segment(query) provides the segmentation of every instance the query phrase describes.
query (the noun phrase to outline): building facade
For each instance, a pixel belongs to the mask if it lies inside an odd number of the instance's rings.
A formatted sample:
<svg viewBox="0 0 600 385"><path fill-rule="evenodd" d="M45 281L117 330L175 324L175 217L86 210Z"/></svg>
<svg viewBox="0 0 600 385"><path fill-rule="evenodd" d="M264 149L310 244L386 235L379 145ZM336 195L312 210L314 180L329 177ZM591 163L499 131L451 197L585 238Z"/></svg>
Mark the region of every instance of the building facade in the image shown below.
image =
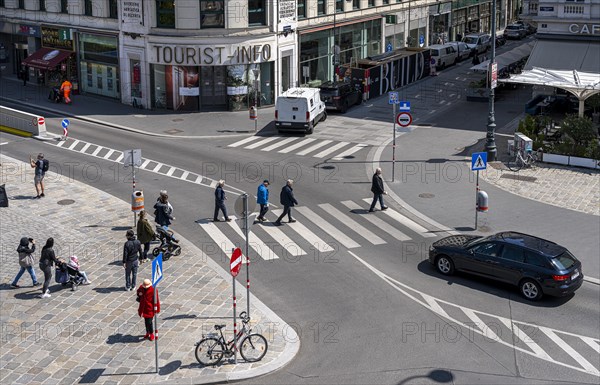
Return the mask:
<svg viewBox="0 0 600 385"><path fill-rule="evenodd" d="M490 32L491 0L279 0L275 1L259 0L0 0L0 61L4 72L17 73L24 64L36 80L53 86L66 76L72 81L77 91L109 97L143 108L189 111L246 109L257 101L260 106L273 104L277 96L292 86L314 86L336 79L338 67L403 47L424 47L442 41L454 40L469 32ZM498 0L498 30L512 20L518 0Z"/></svg>

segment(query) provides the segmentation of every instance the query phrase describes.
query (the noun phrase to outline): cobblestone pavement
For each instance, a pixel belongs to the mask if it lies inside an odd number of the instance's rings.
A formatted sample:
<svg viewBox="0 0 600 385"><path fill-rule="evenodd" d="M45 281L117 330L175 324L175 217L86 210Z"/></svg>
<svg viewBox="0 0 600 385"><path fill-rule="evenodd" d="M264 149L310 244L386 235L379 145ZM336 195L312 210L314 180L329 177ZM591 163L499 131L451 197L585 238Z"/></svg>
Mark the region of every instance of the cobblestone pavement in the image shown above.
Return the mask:
<svg viewBox="0 0 600 385"><path fill-rule="evenodd" d="M181 238L182 254L164 262L164 277L158 287L162 306L159 318L159 376L155 372L155 358L154 343L143 339L145 332L143 320L138 317L135 293L124 291L124 270L120 262L126 230L132 221L130 206L125 202L90 186L50 173L46 177L46 197L39 200L34 199L33 170L21 162L1 156L0 184L6 184L11 207L0 209L1 271L0 300L0 382L4 384L64 384L87 383L109 384L158 383L201 383L251 377L277 369L291 360L300 348L295 332L256 298L252 298L252 325L266 337L269 343L268 353L262 361L252 364L241 362L237 365L227 362L217 367L201 367L194 357L194 343L216 323L226 323L231 333L231 276L189 242ZM27 272L20 280L21 289L14 289L9 286L19 269L16 248L22 236L36 238L37 260L47 237L54 237L56 254L63 259L76 254L93 284L72 291L53 281L50 287L51 298L39 299L40 287L34 288ZM145 263L139 268L138 283L151 276L151 263ZM246 304L244 289L238 291L238 304ZM43 274L36 265L36 275L43 281Z"/></svg>
<svg viewBox="0 0 600 385"><path fill-rule="evenodd" d="M560 207L600 216L600 172L595 170L540 163L533 168L525 168L516 173L508 169L501 162L490 162L490 167L486 171L480 172L480 176L486 181L504 190L517 195L544 203Z"/></svg>

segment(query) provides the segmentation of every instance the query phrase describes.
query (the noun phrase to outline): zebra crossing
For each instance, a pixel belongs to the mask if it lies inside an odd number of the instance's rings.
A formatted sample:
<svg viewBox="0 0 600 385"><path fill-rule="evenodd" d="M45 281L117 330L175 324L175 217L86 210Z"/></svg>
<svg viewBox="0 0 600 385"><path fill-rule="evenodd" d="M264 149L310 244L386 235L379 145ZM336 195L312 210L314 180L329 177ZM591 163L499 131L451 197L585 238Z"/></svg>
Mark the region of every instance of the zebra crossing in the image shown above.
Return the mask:
<svg viewBox="0 0 600 385"><path fill-rule="evenodd" d="M347 200L335 205L328 203L319 204L313 208L302 206L293 208L293 216L296 222L288 224L284 217L282 226L277 226L273 223L284 210L280 209L270 210L267 214L267 222L255 222L251 227L249 233L249 244L252 250L251 259L253 254L267 261L296 259L318 253L326 253L336 254L341 248L354 249L364 246L381 245L394 242L421 241L423 237L436 237L437 235L401 213L390 208L374 213L368 213L369 206L356 201ZM212 220L202 220L197 223L206 236L210 238L226 256L230 255L232 248L239 247L244 244L245 240L242 223L234 220L230 222L212 222Z"/></svg>
<svg viewBox="0 0 600 385"><path fill-rule="evenodd" d="M458 305L432 296L415 289L387 275L353 253L349 251L352 256L399 292L448 321L456 333L446 339L452 342L463 336L479 335L490 341L504 345L521 353L568 368L600 377L600 339L544 326L534 323L520 321Z"/></svg>
<svg viewBox="0 0 600 385"><path fill-rule="evenodd" d="M58 142L43 142L51 145L97 158L117 163L121 163L126 155L121 151L76 139L68 138ZM201 175L173 166L168 165L148 158L142 158L142 162L138 169L140 169L160 174L169 177L186 181L191 183L209 185L214 187L214 181Z"/></svg>
<svg viewBox="0 0 600 385"><path fill-rule="evenodd" d="M287 154L291 153L301 156L309 156L314 158L323 159L329 156L332 160L339 161L347 158L367 147L369 145L362 143L354 143L342 141L337 142L332 140L322 140L318 141L314 138L288 137L272 136L268 137L256 136L251 136L228 145L227 147L234 148L241 148L249 150L258 150L266 152L275 152L283 154Z"/></svg>

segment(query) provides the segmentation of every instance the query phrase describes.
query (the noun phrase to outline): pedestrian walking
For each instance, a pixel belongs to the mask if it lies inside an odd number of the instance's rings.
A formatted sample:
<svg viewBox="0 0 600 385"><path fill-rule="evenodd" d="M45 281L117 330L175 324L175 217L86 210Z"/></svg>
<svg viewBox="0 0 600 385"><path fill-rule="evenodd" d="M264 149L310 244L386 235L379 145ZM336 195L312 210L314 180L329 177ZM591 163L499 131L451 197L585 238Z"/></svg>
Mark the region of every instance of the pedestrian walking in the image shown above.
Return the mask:
<svg viewBox="0 0 600 385"><path fill-rule="evenodd" d="M472 63L474 65L479 65L481 62L479 56L477 52L475 52L475 54L473 58Z"/></svg>
<svg viewBox="0 0 600 385"><path fill-rule="evenodd" d="M69 80L65 78L60 88L60 92L63 92L63 95L65 104L69 104L71 103L70 94L73 87L72 83Z"/></svg>
<svg viewBox="0 0 600 385"><path fill-rule="evenodd" d="M42 293L41 298L48 298L51 296L49 290L49 286L52 276L52 269L55 264L57 265L62 262L57 258L53 249L54 243L54 239L50 237L47 240L45 245L43 246L39 263L39 268L43 271L44 275L44 283L42 289Z"/></svg>
<svg viewBox="0 0 600 385"><path fill-rule="evenodd" d="M122 262L125 269L125 291L132 291L136 286L137 271L139 266L139 261L142 257L142 250L140 241L136 239L134 231L130 229L126 233L127 240L124 245Z"/></svg>
<svg viewBox="0 0 600 385"><path fill-rule="evenodd" d="M37 156L37 160L33 161L33 157L30 156L30 167L35 168L34 175L34 183L36 190L37 195L35 199L39 199L45 196L45 187L43 182L45 175L49 168L49 161L46 159L44 159L44 154L40 152Z"/></svg>
<svg viewBox="0 0 600 385"><path fill-rule="evenodd" d="M165 190L161 191L158 199L154 206L155 211L154 212L155 218L155 222L159 224L164 230L168 232L172 220L175 220L175 218L172 214L174 209L168 200L168 195ZM173 241L178 242L173 235Z"/></svg>
<svg viewBox="0 0 600 385"><path fill-rule="evenodd" d="M369 212L374 212L375 206L378 200L382 210L386 210L388 207L384 205L383 199L383 195L388 193L384 189L383 181L381 176L382 172L382 168L377 168L372 178L372 185L371 190L374 195L373 200L370 207Z"/></svg>
<svg viewBox="0 0 600 385"><path fill-rule="evenodd" d="M281 221L287 214L288 217L288 223L293 223L297 221L291 217L292 207L299 204L298 203L294 196L292 187L293 183L293 179L288 179L285 186L282 189L280 195L280 202L284 208L282 213L276 221L275 225L279 226L282 224Z"/></svg>
<svg viewBox="0 0 600 385"><path fill-rule="evenodd" d="M40 285L37 279L33 266L35 262L35 257L32 255L35 251L35 241L31 238L26 237L22 237L19 245L17 249L19 260L20 270L16 276L10 286L14 288L19 288L18 282L26 270L30 274L34 287Z"/></svg>
<svg viewBox="0 0 600 385"><path fill-rule="evenodd" d="M160 313L160 303L157 289L153 287L151 281L145 278L143 282L137 290L137 301L139 302L138 313L139 316L144 318L146 333L143 339L148 339L152 342L155 338L155 332L157 334L158 330L153 330L152 320L155 314L154 305L154 290L156 290L156 313Z"/></svg>
<svg viewBox="0 0 600 385"><path fill-rule="evenodd" d="M150 243L154 238L155 234L154 230L147 219L145 210L141 210L139 214L139 218L137 224L137 236L140 243L144 245L143 254L142 258L140 260L141 263L146 262L148 258L148 252L150 248Z"/></svg>
<svg viewBox="0 0 600 385"><path fill-rule="evenodd" d="M225 221L231 221L227 213L227 209L225 205L225 201L227 198L223 189L225 182L224 180L219 180L215 189L215 205L213 221L218 223L220 220L218 217L219 211L222 211Z"/></svg>
<svg viewBox="0 0 600 385"><path fill-rule="evenodd" d="M19 76L20 78L23 82L23 86L26 86L29 79L29 72L27 67L23 66L22 65L20 72L19 70Z"/></svg>
<svg viewBox="0 0 600 385"><path fill-rule="evenodd" d="M270 185L269 181L265 179L262 184L258 186L257 197L257 202L260 206L260 211L257 220L263 222L268 220L264 216L268 210L268 205L269 193L268 186Z"/></svg>

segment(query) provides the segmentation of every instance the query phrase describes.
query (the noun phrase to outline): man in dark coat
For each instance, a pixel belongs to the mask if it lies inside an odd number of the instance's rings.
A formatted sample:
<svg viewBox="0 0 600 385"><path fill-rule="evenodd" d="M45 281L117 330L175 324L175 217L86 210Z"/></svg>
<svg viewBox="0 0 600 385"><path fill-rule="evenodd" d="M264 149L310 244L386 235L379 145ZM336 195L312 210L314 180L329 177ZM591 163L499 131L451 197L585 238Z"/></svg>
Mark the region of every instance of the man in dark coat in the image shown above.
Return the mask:
<svg viewBox="0 0 600 385"><path fill-rule="evenodd" d="M278 226L282 225L281 220L287 215L288 217L288 223L293 223L297 221L292 218L291 211L291 207L297 205L298 203L294 196L292 187L293 181L292 179L288 179L286 185L282 189L280 195L280 202L284 207L283 213L279 217L274 224Z"/></svg>
<svg viewBox="0 0 600 385"><path fill-rule="evenodd" d="M377 168L374 176L373 174L371 191L372 191L374 195L372 203L370 207L369 212L374 212L375 206L378 200L381 206L381 210L385 210L388 208L384 204L383 199L383 195L388 193L384 189L383 181L381 175L382 171L381 168Z"/></svg>
<svg viewBox="0 0 600 385"><path fill-rule="evenodd" d="M125 269L125 279L126 283L125 290L128 291L135 289L137 273L139 265L139 261L143 256L141 242L137 240L134 231L130 229L126 234L127 240L124 245L122 262Z"/></svg>
<svg viewBox="0 0 600 385"><path fill-rule="evenodd" d="M225 220L229 222L232 220L228 217L227 210L225 205L225 201L227 198L223 189L225 181L220 179L215 190L215 207L213 221L218 223L220 220L218 216L220 209L223 213Z"/></svg>

